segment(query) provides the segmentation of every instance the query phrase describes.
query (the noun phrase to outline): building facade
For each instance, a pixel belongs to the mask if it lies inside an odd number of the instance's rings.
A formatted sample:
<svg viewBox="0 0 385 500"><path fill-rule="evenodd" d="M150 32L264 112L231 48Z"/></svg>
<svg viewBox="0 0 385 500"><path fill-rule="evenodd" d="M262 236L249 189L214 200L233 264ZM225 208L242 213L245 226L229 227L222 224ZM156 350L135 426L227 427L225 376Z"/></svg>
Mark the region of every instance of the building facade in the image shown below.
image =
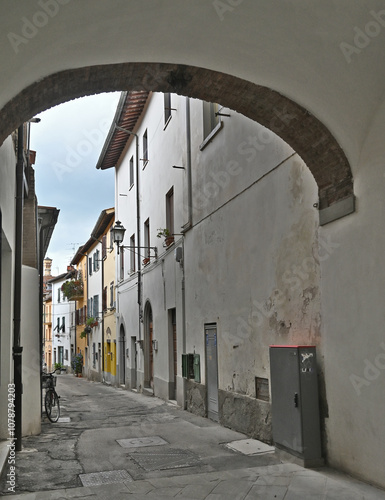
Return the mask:
<svg viewBox="0 0 385 500"><path fill-rule="evenodd" d="M317 201L317 187L311 174L299 156L272 132L233 111L216 105L171 94L131 93L122 96L113 125L98 164L99 169L116 165L116 217L125 228L125 236L116 261L116 288L118 352L118 372L129 388L149 392L166 400L175 400L183 407L264 441L272 440L269 347L273 344L294 344L317 345L319 376L323 382L323 347L320 330L319 247ZM121 145L119 158L110 155L117 144Z"/></svg>
<svg viewBox="0 0 385 500"><path fill-rule="evenodd" d="M73 279L73 271L69 267L69 271L58 276L49 281L52 286L52 367L59 364L67 370L71 370L71 360L73 355L74 347L75 305L73 301L68 299L62 289L63 285L69 280Z"/></svg>

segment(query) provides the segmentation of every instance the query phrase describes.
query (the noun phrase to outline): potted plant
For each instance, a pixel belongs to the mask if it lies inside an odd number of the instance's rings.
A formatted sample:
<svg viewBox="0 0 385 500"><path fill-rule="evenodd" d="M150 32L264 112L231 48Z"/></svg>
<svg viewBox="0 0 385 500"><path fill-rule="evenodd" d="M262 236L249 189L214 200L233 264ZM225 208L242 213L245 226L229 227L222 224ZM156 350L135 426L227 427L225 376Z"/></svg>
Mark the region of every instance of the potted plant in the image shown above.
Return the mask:
<svg viewBox="0 0 385 500"><path fill-rule="evenodd" d="M64 296L69 300L75 300L76 298L83 297L84 290L83 285L83 281L82 281L78 279L76 280L72 279L65 282L63 284L61 288L62 291Z"/></svg>
<svg viewBox="0 0 385 500"><path fill-rule="evenodd" d="M89 317L86 322L87 327L93 328L94 327L98 326L98 320L92 317Z"/></svg>
<svg viewBox="0 0 385 500"><path fill-rule="evenodd" d="M150 257L146 257L148 258L144 258L143 261L143 265L147 265L150 261Z"/></svg>
<svg viewBox="0 0 385 500"><path fill-rule="evenodd" d="M79 353L73 357L71 364L75 376L81 376L83 365L83 357L81 353Z"/></svg>
<svg viewBox="0 0 385 500"><path fill-rule="evenodd" d="M60 363L55 363L54 368L55 371L60 373L63 367L64 366Z"/></svg>
<svg viewBox="0 0 385 500"><path fill-rule="evenodd" d="M165 238L164 245L166 247L170 246L173 242L174 244L174 237L167 228L159 228L158 230L157 237L159 238L163 237Z"/></svg>

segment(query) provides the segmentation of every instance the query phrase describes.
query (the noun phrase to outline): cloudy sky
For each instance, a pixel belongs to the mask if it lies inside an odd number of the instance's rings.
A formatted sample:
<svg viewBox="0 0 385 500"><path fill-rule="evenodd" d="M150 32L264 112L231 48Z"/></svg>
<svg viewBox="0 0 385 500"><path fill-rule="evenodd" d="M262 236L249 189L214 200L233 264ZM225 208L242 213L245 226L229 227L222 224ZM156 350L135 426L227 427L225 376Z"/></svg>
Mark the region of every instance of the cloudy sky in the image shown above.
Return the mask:
<svg viewBox="0 0 385 500"><path fill-rule="evenodd" d="M31 149L36 151L35 173L36 177L36 191L39 205L57 207L60 212L47 254L52 260L52 274L56 275L65 271L77 248L86 242L102 210L114 206L114 169L104 171L96 170L96 164L115 113L120 93L98 95L74 100L39 114L42 122L31 125Z"/></svg>

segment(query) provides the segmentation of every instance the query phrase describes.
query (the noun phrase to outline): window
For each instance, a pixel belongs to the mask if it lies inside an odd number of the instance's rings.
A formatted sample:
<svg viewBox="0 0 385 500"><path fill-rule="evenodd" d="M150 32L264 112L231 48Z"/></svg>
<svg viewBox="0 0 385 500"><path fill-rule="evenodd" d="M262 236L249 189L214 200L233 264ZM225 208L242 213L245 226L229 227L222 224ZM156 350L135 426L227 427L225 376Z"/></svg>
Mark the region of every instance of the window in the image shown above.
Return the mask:
<svg viewBox="0 0 385 500"><path fill-rule="evenodd" d="M96 350L95 343L93 343L92 346L92 351L93 367L97 366L96 365Z"/></svg>
<svg viewBox="0 0 385 500"><path fill-rule="evenodd" d="M146 247L145 250L145 258L150 258L150 222L148 218L144 223L144 247Z"/></svg>
<svg viewBox="0 0 385 500"><path fill-rule="evenodd" d="M119 277L120 275L120 280L123 280L124 278L124 249L122 246L120 249L120 272Z"/></svg>
<svg viewBox="0 0 385 500"><path fill-rule="evenodd" d="M144 162L143 167L145 167L148 161L148 141L147 128L143 135L143 156L142 161Z"/></svg>
<svg viewBox="0 0 385 500"><path fill-rule="evenodd" d="M93 255L92 264L93 271L96 272L100 269L100 251L98 250L96 250Z"/></svg>
<svg viewBox="0 0 385 500"><path fill-rule="evenodd" d="M133 155L130 159L129 166L129 175L130 189L134 184L134 160Z"/></svg>
<svg viewBox="0 0 385 500"><path fill-rule="evenodd" d="M169 93L164 93L164 122L166 126L167 124L171 118L171 94Z"/></svg>
<svg viewBox="0 0 385 500"><path fill-rule="evenodd" d="M58 335L60 331L60 319L58 316L57 321L57 325L55 329L56 330L57 330Z"/></svg>
<svg viewBox="0 0 385 500"><path fill-rule="evenodd" d="M62 322L61 331L64 332L65 332L65 317L62 317Z"/></svg>
<svg viewBox="0 0 385 500"><path fill-rule="evenodd" d="M107 256L107 235L103 235L102 240L102 259L105 259Z"/></svg>
<svg viewBox="0 0 385 500"><path fill-rule="evenodd" d="M222 123L218 114L218 104L213 103L203 102L203 141L200 146L200 150L204 149L222 127Z"/></svg>
<svg viewBox="0 0 385 500"><path fill-rule="evenodd" d="M60 302L61 302L61 293L60 286L57 291L58 292L57 295L57 301Z"/></svg>
<svg viewBox="0 0 385 500"><path fill-rule="evenodd" d="M99 295L95 295L93 298L93 317L96 319L99 315Z"/></svg>
<svg viewBox="0 0 385 500"><path fill-rule="evenodd" d="M174 191L172 187L169 192L166 195L166 226L170 234L171 238L174 234Z"/></svg>
<svg viewBox="0 0 385 500"><path fill-rule="evenodd" d="M105 311L107 310L107 286L105 286L103 290L102 299L102 310Z"/></svg>
<svg viewBox="0 0 385 500"><path fill-rule="evenodd" d="M110 308L114 308L114 282L111 282L110 287Z"/></svg>
<svg viewBox="0 0 385 500"><path fill-rule="evenodd" d="M92 259L93 258L89 257L88 262L89 271L89 275L92 275L93 265Z"/></svg>
<svg viewBox="0 0 385 500"><path fill-rule="evenodd" d="M63 350L64 350L63 346L59 346L58 349L58 363L63 364L64 359L63 358Z"/></svg>
<svg viewBox="0 0 385 500"><path fill-rule="evenodd" d="M130 248L131 246L130 253L130 271L131 273L135 272L136 268L135 267L135 244L135 234L133 234L130 238Z"/></svg>
<svg viewBox="0 0 385 500"><path fill-rule="evenodd" d="M75 315L75 323L76 325L80 325L81 324L80 321L80 317L81 309L79 310L80 309L76 310Z"/></svg>
<svg viewBox="0 0 385 500"><path fill-rule="evenodd" d="M66 349L65 352L65 360L69 361L68 360L69 358L68 355L68 349Z"/></svg>

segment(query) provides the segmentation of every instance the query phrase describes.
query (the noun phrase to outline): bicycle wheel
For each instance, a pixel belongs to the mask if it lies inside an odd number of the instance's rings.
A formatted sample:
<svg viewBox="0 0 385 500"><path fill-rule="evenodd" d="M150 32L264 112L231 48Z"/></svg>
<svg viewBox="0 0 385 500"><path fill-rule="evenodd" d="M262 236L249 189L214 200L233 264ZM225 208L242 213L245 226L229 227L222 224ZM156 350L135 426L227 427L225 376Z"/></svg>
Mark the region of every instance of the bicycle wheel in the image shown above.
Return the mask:
<svg viewBox="0 0 385 500"><path fill-rule="evenodd" d="M52 398L51 394L52 390L50 389L48 389L45 394L45 398L44 402L45 406L45 410L48 417L51 413L52 403Z"/></svg>
<svg viewBox="0 0 385 500"><path fill-rule="evenodd" d="M60 416L60 409L59 398L57 394L54 390L50 390L48 398L49 400L48 402L49 412L47 410L47 415L48 419L52 422L57 422ZM47 399L47 394L46 396L46 401Z"/></svg>

